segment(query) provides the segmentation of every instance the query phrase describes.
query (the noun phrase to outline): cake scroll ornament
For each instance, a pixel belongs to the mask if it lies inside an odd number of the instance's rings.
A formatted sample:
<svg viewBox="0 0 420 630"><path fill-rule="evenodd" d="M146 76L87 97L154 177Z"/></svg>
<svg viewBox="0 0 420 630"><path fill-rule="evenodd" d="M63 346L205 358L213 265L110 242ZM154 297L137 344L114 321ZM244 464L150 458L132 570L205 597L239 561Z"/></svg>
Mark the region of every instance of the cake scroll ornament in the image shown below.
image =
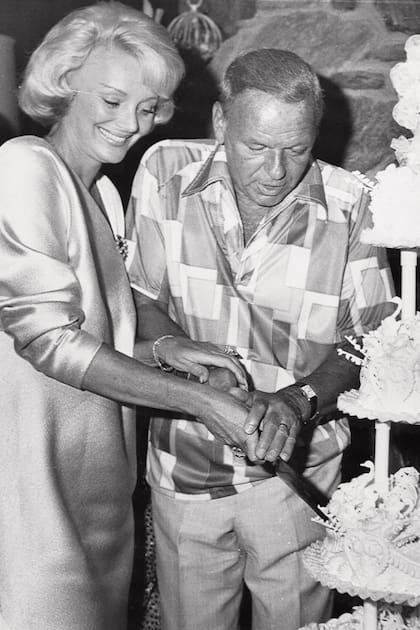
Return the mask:
<svg viewBox="0 0 420 630"><path fill-rule="evenodd" d="M357 352L355 354L338 348L338 353L361 367L360 376L360 389L356 392L350 393L340 395L337 406L348 414L357 411L358 417L363 417L363 409L367 412L372 411L374 417L379 418L375 414L390 412L388 418L397 421L401 419L408 422L418 423L420 406L420 314L418 313L411 319L400 319L401 311L401 299L397 297L392 300L398 306L392 315L384 319L377 329L363 335L360 342L351 337L346 337ZM358 410L350 408L353 403L349 400L353 397ZM403 419L394 415L405 414ZM364 417L371 417L368 412Z"/></svg>

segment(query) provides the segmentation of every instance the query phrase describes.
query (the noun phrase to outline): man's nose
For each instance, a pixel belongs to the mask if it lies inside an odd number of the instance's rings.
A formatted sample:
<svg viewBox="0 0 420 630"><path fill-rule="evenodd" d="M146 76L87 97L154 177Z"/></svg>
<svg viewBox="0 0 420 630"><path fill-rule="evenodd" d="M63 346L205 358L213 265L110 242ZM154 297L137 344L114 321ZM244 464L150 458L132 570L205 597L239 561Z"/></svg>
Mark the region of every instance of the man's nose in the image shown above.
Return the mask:
<svg viewBox="0 0 420 630"><path fill-rule="evenodd" d="M266 157L266 163L265 167L267 172L271 178L276 179L282 179L284 175L285 170L284 159L284 155L282 150L278 149L274 150L273 148Z"/></svg>

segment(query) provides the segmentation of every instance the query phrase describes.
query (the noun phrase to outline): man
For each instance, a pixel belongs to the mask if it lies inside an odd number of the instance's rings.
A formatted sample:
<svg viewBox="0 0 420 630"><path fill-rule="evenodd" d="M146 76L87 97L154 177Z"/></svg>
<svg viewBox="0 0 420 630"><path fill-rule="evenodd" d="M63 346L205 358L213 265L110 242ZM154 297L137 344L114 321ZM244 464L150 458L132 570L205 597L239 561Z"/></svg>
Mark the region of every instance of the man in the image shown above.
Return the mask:
<svg viewBox="0 0 420 630"><path fill-rule="evenodd" d="M251 593L254 630L294 630L311 621L321 621L330 615L330 594L308 574L302 559L304 548L324 534L322 527L312 522L313 512L274 472L272 464L281 453L319 489L330 495L339 482L342 453L349 441L348 422L324 417L334 409L338 393L357 385L358 368L337 354L337 346L346 344L346 335L357 336L376 327L387 313L386 303L393 293L385 252L360 243L360 233L369 222L368 195L353 174L313 159L311 153L322 114L322 95L316 74L300 57L286 50L262 49L237 57L226 71L220 98L213 110L215 141L164 141L151 148L144 157L135 179L128 217L129 235L139 243L130 274L139 307L140 333L146 339L185 333L194 340L234 346L249 374L251 392L235 391L250 407L248 423L253 428L262 420L264 427L255 454L264 464L241 459L197 422L183 419L171 424L157 418L152 419L148 459L148 479L152 489L163 630L231 630L237 627L244 582Z"/></svg>

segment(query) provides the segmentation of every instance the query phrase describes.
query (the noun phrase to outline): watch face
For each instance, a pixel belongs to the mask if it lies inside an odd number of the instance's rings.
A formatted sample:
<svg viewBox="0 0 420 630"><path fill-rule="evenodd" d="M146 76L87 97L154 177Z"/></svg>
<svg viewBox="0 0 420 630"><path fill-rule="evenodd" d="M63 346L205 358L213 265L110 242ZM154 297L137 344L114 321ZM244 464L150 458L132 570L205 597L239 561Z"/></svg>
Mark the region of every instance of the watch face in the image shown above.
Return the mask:
<svg viewBox="0 0 420 630"><path fill-rule="evenodd" d="M305 383L298 383L299 387L302 393L306 398L309 401L311 410L310 411L310 417L303 423L305 424L310 421L314 419L318 414L318 409L317 411L318 403L318 398L316 393L310 385Z"/></svg>
<svg viewBox="0 0 420 630"><path fill-rule="evenodd" d="M304 384L306 385L302 385L301 388L302 390L309 399L315 397L317 397L315 392L309 384Z"/></svg>

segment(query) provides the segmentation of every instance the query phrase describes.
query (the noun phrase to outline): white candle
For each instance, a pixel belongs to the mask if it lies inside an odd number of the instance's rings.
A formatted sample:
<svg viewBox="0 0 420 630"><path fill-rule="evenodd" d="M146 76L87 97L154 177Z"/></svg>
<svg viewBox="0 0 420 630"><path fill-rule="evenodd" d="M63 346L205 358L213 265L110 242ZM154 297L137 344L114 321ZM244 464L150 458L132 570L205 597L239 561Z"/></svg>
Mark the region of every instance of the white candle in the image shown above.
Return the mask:
<svg viewBox="0 0 420 630"><path fill-rule="evenodd" d="M416 313L416 277L417 251L412 249L402 249L400 254L402 279L401 285L402 311L402 319L406 320L414 317Z"/></svg>
<svg viewBox="0 0 420 630"><path fill-rule="evenodd" d="M370 600L365 600L363 607L363 630L377 630L377 603Z"/></svg>
<svg viewBox="0 0 420 630"><path fill-rule="evenodd" d="M388 489L389 448L390 422L385 422L375 421L375 484L380 494L381 493L386 493Z"/></svg>

